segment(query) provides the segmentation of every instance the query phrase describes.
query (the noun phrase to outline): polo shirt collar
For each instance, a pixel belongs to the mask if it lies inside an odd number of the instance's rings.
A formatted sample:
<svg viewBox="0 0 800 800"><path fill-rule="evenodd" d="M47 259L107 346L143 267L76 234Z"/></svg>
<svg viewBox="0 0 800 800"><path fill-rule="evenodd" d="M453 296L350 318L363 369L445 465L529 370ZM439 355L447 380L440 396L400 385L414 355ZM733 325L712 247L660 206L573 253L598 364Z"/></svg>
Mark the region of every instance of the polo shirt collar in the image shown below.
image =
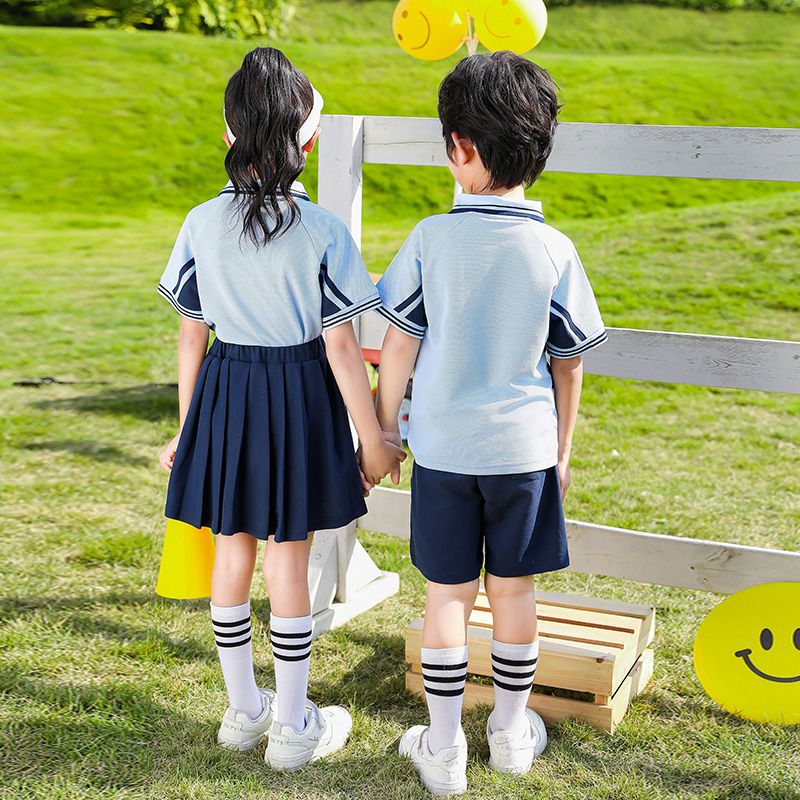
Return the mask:
<svg viewBox="0 0 800 800"><path fill-rule="evenodd" d="M506 216L526 216L539 221L544 221L540 201L503 197L492 195L461 193L455 199L453 208L451 213L462 213L471 211Z"/></svg>
<svg viewBox="0 0 800 800"><path fill-rule="evenodd" d="M290 192L293 196L301 199L310 200L310 198L303 185L300 181L294 181L290 188ZM232 194L235 192L231 181L228 181L219 194L221 195L226 194Z"/></svg>

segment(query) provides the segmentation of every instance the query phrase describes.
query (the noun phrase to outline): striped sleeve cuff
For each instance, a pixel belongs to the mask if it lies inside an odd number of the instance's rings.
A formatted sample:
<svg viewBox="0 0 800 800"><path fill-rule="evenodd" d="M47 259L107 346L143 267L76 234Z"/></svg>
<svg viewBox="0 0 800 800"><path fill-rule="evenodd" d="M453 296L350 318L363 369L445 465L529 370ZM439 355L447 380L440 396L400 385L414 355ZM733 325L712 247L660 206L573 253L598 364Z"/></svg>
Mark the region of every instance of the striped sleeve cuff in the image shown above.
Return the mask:
<svg viewBox="0 0 800 800"><path fill-rule="evenodd" d="M607 341L607 334L605 329L603 328L593 334L577 344L573 347L566 349L556 347L549 343L546 346L546 350L549 355L554 358L563 359L573 358L579 356L600 345Z"/></svg>
<svg viewBox="0 0 800 800"><path fill-rule="evenodd" d="M183 316L190 319L201 322L205 322L202 312L186 308L185 306L181 305L178 301L168 289L159 283L157 287L157 291L162 296Z"/></svg>
<svg viewBox="0 0 800 800"><path fill-rule="evenodd" d="M350 321L356 317L372 309L377 309L380 305L380 299L379 295L375 294L363 300L345 307L330 315L323 317L322 324L323 329L328 329Z"/></svg>
<svg viewBox="0 0 800 800"><path fill-rule="evenodd" d="M424 337L425 329L403 317L384 305L382 305L375 310L391 324L402 332L414 338L421 339Z"/></svg>

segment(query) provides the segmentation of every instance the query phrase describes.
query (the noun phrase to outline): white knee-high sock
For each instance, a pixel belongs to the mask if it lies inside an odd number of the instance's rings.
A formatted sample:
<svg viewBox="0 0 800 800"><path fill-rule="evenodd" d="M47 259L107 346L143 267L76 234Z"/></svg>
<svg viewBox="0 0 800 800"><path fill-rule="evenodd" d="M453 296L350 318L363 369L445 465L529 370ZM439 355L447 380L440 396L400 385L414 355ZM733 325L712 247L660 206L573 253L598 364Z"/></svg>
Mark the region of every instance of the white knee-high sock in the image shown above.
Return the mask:
<svg viewBox="0 0 800 800"><path fill-rule="evenodd" d="M306 727L306 707L312 635L312 620L310 615L301 617L281 617L270 615L270 639L273 650L277 700L276 720L281 724L290 726L300 733Z"/></svg>
<svg viewBox="0 0 800 800"><path fill-rule="evenodd" d="M461 716L468 658L467 645L459 647L449 648L421 648L421 657L424 687L430 718L428 741L431 752L435 754L445 747L452 747L458 742L461 731Z"/></svg>
<svg viewBox="0 0 800 800"><path fill-rule="evenodd" d="M525 731L526 721L525 712L535 675L539 649L538 639L532 643L522 644L512 644L500 642L492 639L492 660L495 706L491 716L490 725L493 732L499 730L508 731L520 735Z"/></svg>
<svg viewBox="0 0 800 800"><path fill-rule="evenodd" d="M211 618L219 657L231 707L246 714L253 719L259 716L263 709L263 701L255 681L252 654L250 601L237 606L222 607L211 604Z"/></svg>

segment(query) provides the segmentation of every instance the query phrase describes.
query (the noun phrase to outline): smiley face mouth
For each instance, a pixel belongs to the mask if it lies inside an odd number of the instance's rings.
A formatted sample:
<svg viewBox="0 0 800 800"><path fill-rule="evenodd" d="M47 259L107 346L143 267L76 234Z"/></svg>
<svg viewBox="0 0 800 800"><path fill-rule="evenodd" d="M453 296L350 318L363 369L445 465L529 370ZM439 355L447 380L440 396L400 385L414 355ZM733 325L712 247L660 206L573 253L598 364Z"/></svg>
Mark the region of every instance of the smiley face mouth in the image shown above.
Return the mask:
<svg viewBox="0 0 800 800"><path fill-rule="evenodd" d="M489 11L487 9L484 15L484 24L487 30L490 34L496 38L510 38L510 34L499 34L494 32L489 24L488 19L488 15Z"/></svg>
<svg viewBox="0 0 800 800"><path fill-rule="evenodd" d="M782 677L770 675L757 668L752 662L750 658L752 650L748 648L734 652L734 655L741 658L751 671L758 676L767 680L780 683L789 683L800 682L800 675L789 677Z"/></svg>
<svg viewBox="0 0 800 800"><path fill-rule="evenodd" d="M418 12L425 22L427 27L427 33L425 38L423 42L419 45L410 49L417 50L421 49L427 45L430 39L431 33L431 26L430 22L427 17L422 11Z"/></svg>

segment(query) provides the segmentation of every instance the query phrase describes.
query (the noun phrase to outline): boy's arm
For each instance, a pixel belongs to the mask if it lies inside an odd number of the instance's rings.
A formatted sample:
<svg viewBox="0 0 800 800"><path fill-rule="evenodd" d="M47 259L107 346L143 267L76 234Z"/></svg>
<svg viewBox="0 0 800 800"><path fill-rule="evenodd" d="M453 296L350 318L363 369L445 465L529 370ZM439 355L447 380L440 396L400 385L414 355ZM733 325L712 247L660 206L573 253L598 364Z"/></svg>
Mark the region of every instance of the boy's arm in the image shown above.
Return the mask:
<svg viewBox="0 0 800 800"><path fill-rule="evenodd" d="M377 395L377 417L380 428L387 440L397 445L401 444L398 421L398 415L415 362L420 348L421 340L403 333L393 325L389 325L382 346ZM399 484L400 476L399 463L392 472L392 479L395 484Z"/></svg>
<svg viewBox="0 0 800 800"><path fill-rule="evenodd" d="M402 448L384 440L376 418L370 386L361 352L352 324L348 322L328 329L326 336L326 347L328 360L348 411L358 434L362 449L360 456L361 469L369 485L376 485L387 473L399 471L398 463L406 459L406 455Z"/></svg>
<svg viewBox="0 0 800 800"><path fill-rule="evenodd" d="M171 471L181 431L189 409L201 363L207 351L209 336L209 328L207 324L181 316L178 343L178 383L179 405L179 431L161 452L160 463L165 470Z"/></svg>
<svg viewBox="0 0 800 800"><path fill-rule="evenodd" d="M557 417L558 437L558 472L561 483L562 498L566 496L570 481L569 462L573 435L578 413L583 375L582 357L579 356L565 359L551 358L550 365L554 388Z"/></svg>

